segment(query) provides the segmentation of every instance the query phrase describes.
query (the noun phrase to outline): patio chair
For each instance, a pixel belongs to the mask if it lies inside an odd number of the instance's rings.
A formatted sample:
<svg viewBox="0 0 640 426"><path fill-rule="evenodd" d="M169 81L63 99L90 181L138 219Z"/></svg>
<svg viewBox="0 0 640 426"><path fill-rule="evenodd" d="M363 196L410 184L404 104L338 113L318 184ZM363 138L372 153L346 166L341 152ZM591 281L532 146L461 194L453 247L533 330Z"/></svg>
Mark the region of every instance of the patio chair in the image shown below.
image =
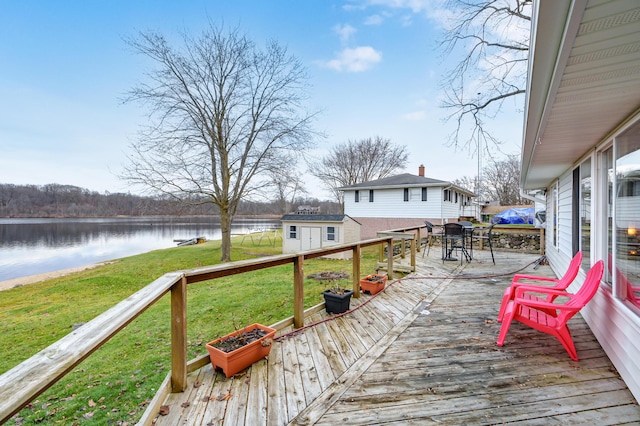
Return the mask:
<svg viewBox="0 0 640 426"><path fill-rule="evenodd" d="M474 227L472 222L468 221L458 221L457 223L461 224L465 230L465 235L464 233L465 238L464 242L469 252L469 257L473 259L473 237Z"/></svg>
<svg viewBox="0 0 640 426"><path fill-rule="evenodd" d="M442 249L443 247L442 259L444 264L444 260L458 260L451 257L453 250L461 251L460 261L462 265L463 256L467 261L471 260L464 243L464 237L465 229L460 223L448 223L444 225L444 231Z"/></svg>
<svg viewBox="0 0 640 426"><path fill-rule="evenodd" d="M511 285L504 290L502 301L499 312L497 321L502 322L505 310L508 304L515 296L517 288L525 285L529 288L538 287L545 289L565 290L573 282L579 271L583 255L581 250L572 259L568 268L564 275L559 279L548 277L520 274L514 275ZM532 293L525 293L524 297L533 300L552 302L558 296L554 295L549 295L546 299L537 297ZM539 281L552 283L552 286L546 286L542 285L536 286L529 281ZM527 282L520 282L525 279Z"/></svg>
<svg viewBox="0 0 640 426"><path fill-rule="evenodd" d="M433 242L433 237L436 236L441 236L442 238L443 232L435 233L434 230L435 225L428 221L424 221L425 224L428 232L427 233L426 241L427 253L428 255ZM422 255L423 259L425 254L425 250L423 250Z"/></svg>
<svg viewBox="0 0 640 426"><path fill-rule="evenodd" d="M485 240L488 242L492 259L494 266L495 264L495 260L493 251L492 246L492 232L493 228L495 225L495 223L492 223L487 230L484 235L474 235L472 236L472 240L480 240L484 241Z"/></svg>
<svg viewBox="0 0 640 426"><path fill-rule="evenodd" d="M585 280L580 289L574 294L551 288L544 289L537 287L532 290L523 285L516 290L516 297L507 305L497 342L497 346L503 346L507 333L512 321L516 320L535 329L554 336L558 339L573 360L578 361L577 351L566 323L591 300L597 291L603 274L604 262L600 259L588 272ZM522 296L529 291L551 295L562 296L568 300L561 303L553 303L537 300L527 299Z"/></svg>
<svg viewBox="0 0 640 426"><path fill-rule="evenodd" d="M616 266L616 281L619 287L626 287L626 294L627 298L630 302L636 306L640 307L640 286L634 286L625 274ZM609 252L608 259L608 268L610 272L612 269L612 256Z"/></svg>

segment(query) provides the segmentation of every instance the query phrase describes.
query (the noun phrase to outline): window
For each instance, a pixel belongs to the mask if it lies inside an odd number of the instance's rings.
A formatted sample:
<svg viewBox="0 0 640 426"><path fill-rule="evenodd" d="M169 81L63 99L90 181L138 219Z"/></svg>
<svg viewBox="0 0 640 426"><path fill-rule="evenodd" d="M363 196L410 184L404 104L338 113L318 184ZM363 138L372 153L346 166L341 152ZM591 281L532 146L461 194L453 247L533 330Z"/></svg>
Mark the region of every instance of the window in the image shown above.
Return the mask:
<svg viewBox="0 0 640 426"><path fill-rule="evenodd" d="M551 205L552 218L551 216L552 224L552 243L554 247L558 247L558 183L556 182L553 187L551 197L551 201L552 207Z"/></svg>
<svg viewBox="0 0 640 426"><path fill-rule="evenodd" d="M374 190L370 190L369 193L369 202L374 202Z"/></svg>
<svg viewBox="0 0 640 426"><path fill-rule="evenodd" d="M447 189L446 189L442 192L444 192L444 201L451 201L451 191Z"/></svg>
<svg viewBox="0 0 640 426"><path fill-rule="evenodd" d="M638 122L615 140L615 198L614 205L615 217L613 228L615 249L613 266L616 295L627 300L636 306L640 308L640 122Z"/></svg>
<svg viewBox="0 0 640 426"><path fill-rule="evenodd" d="M609 147L608 149L600 154L599 163L599 170L601 170L599 178L599 187L603 189L600 192L600 204L597 216L600 228L607 231L605 236L599 236L602 240L602 251L610 261L613 255L613 238L612 240L613 231L613 148ZM605 263L605 273L603 279L607 284L611 285L613 281L611 273L612 263L613 262L609 261Z"/></svg>
<svg viewBox="0 0 640 426"><path fill-rule="evenodd" d="M407 202L409 201L409 188L404 188L404 201Z"/></svg>
<svg viewBox="0 0 640 426"><path fill-rule="evenodd" d="M329 241L336 241L337 239L336 237L337 231L336 227L332 226L328 226L326 229L326 240Z"/></svg>
<svg viewBox="0 0 640 426"><path fill-rule="evenodd" d="M590 266L591 223L591 159L589 159L580 165L580 194L579 198L580 248L583 252L583 260L582 264L586 271Z"/></svg>
<svg viewBox="0 0 640 426"><path fill-rule="evenodd" d="M455 203L458 203L458 195L460 195L456 192L454 192L455 196Z"/></svg>
<svg viewBox="0 0 640 426"><path fill-rule="evenodd" d="M421 200L423 201L427 201L427 189L428 188L424 187L422 188L421 189Z"/></svg>
<svg viewBox="0 0 640 426"><path fill-rule="evenodd" d="M289 238L292 239L297 239L297 226L293 225L290 225L289 228Z"/></svg>
<svg viewBox="0 0 640 426"><path fill-rule="evenodd" d="M359 190L355 190L355 202L358 203L359 201Z"/></svg>

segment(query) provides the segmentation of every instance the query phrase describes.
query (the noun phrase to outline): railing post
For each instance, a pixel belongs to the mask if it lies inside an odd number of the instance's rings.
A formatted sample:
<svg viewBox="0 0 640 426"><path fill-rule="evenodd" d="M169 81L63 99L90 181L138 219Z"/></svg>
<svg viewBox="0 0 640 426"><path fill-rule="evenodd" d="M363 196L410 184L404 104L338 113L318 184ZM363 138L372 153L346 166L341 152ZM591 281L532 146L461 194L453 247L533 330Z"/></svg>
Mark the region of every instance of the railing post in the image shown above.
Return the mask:
<svg viewBox="0 0 640 426"><path fill-rule="evenodd" d="M416 241L415 237L411 239L410 246L410 261L414 272L416 272Z"/></svg>
<svg viewBox="0 0 640 426"><path fill-rule="evenodd" d="M392 280L393 268L393 257L394 259L393 250L393 237L390 237L387 241L388 252L387 265L387 272L388 280Z"/></svg>
<svg viewBox="0 0 640 426"><path fill-rule="evenodd" d="M421 251L421 228L420 226L417 230L417 234L416 236L418 244L417 243L416 251L419 252Z"/></svg>
<svg viewBox="0 0 640 426"><path fill-rule="evenodd" d="M179 282L175 283L171 289L171 340L172 344L171 357L171 382L172 392L183 392L187 387L187 351L186 302L186 294L187 282L186 277L182 277Z"/></svg>
<svg viewBox="0 0 640 426"><path fill-rule="evenodd" d="M304 255L299 255L294 260L294 325L293 323L294 328L301 328L304 324Z"/></svg>
<svg viewBox="0 0 640 426"><path fill-rule="evenodd" d="M353 247L352 258L352 266L353 288L354 293L352 297L359 298L360 296L360 286L359 282L360 272L360 266L361 246L358 244Z"/></svg>

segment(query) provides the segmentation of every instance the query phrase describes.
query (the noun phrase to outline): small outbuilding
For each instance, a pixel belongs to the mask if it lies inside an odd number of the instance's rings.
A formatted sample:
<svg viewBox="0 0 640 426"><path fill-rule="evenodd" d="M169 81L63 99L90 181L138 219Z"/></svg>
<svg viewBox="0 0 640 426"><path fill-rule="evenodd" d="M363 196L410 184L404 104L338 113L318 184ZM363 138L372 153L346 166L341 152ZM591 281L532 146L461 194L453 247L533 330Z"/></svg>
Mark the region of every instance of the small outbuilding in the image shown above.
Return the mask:
<svg viewBox="0 0 640 426"><path fill-rule="evenodd" d="M346 214L288 214L281 217L283 233L283 253L294 253L323 248L361 240L361 224ZM341 259L349 259L353 256L351 250L331 255L325 257Z"/></svg>

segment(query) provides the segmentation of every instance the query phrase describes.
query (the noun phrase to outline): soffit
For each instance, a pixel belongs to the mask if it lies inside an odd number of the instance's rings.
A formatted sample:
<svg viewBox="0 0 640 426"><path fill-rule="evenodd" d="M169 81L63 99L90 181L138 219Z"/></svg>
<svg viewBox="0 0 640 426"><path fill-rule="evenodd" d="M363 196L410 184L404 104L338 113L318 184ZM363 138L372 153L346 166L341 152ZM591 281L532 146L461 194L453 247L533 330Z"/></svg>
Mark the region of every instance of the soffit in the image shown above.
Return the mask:
<svg viewBox="0 0 640 426"><path fill-rule="evenodd" d="M640 107L640 2L636 0L624 0L606 1L587 1L574 41L563 64L556 64L556 85L551 85L542 119L534 137L531 133L532 126L526 127L525 144L529 145L531 155L528 170L523 169L522 185L526 190L547 187L553 179L567 170L579 159L600 142L636 110ZM529 99L536 98L535 91L544 88L531 86ZM534 65L539 52L534 52ZM564 43L571 42L565 36ZM523 154L527 151L523 145Z"/></svg>

